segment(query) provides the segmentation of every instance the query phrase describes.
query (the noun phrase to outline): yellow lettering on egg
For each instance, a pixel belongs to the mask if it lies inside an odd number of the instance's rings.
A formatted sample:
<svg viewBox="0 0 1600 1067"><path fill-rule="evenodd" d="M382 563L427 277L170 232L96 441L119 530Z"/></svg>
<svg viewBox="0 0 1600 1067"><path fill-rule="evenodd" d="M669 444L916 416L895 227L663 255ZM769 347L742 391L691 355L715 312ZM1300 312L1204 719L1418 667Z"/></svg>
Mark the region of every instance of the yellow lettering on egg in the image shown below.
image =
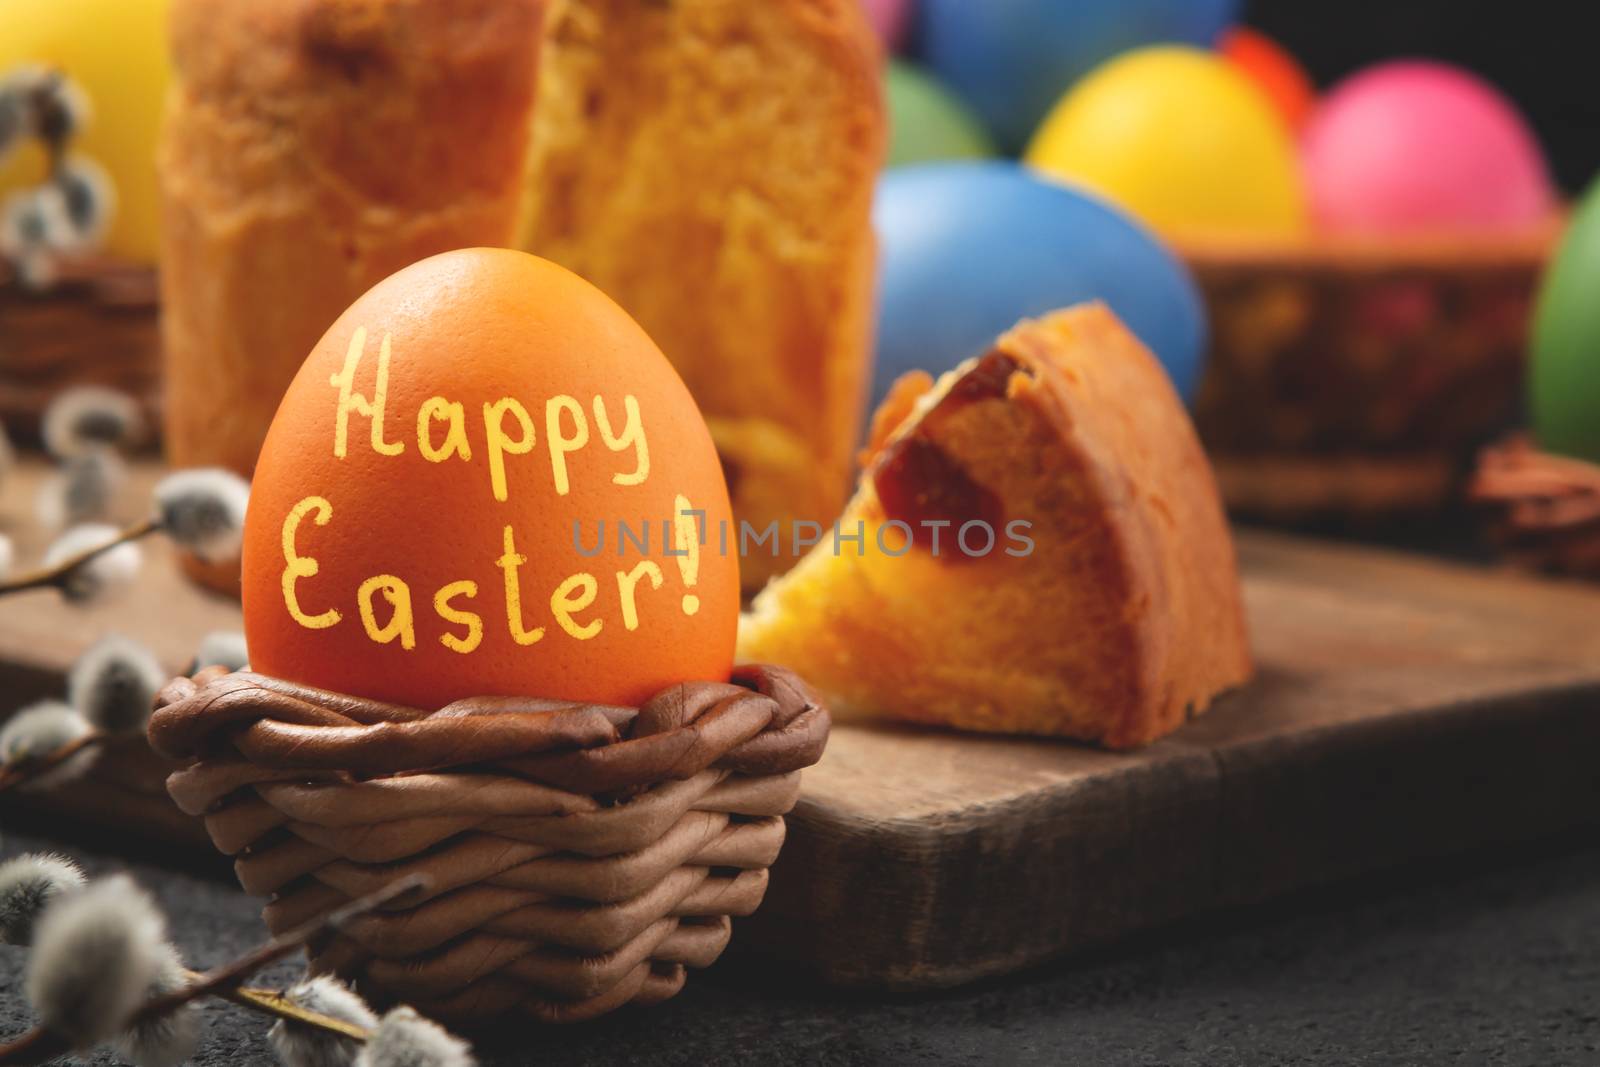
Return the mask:
<svg viewBox="0 0 1600 1067"><path fill-rule="evenodd" d="M363 626L368 637L379 644L388 644L398 638L404 650L413 650L416 643L414 620L409 586L395 575L381 574L365 580L358 589L358 602ZM377 624L374 603L374 595L381 592L393 610L389 622L381 627Z"/></svg>
<svg viewBox="0 0 1600 1067"><path fill-rule="evenodd" d="M290 511L282 524L281 539L285 565L281 580L282 591L286 609L295 622L308 629L325 629L339 623L341 614L332 607L316 615L307 614L299 604L295 583L301 578L312 577L319 572L319 564L315 558L299 555L296 548L296 536L299 524L309 514L313 514L313 523L318 526L325 526L331 520L332 508L330 502L323 497L312 495L301 499Z"/></svg>
<svg viewBox="0 0 1600 1067"><path fill-rule="evenodd" d="M625 421L620 435L614 435L603 398L597 394L592 404L597 428L606 447L612 451L621 452L631 447L635 453L635 469L629 473L615 473L612 479L614 484L628 486L642 484L648 478L650 467L649 450L642 423L639 403L632 394L624 396Z"/></svg>
<svg viewBox="0 0 1600 1067"><path fill-rule="evenodd" d="M456 597L475 598L478 592L478 584L470 580L462 580L443 586L436 592L433 603L435 611L446 622L467 626L465 637L447 633L440 635L440 642L447 648L460 654L469 654L480 645L483 634L482 618L478 614L454 606L449 602Z"/></svg>
<svg viewBox="0 0 1600 1067"><path fill-rule="evenodd" d="M535 432L531 418L522 404L513 398L504 397L494 402L484 404L484 421L488 447L492 489L495 500L504 503L508 498L504 458L506 454L521 455L531 451L535 443ZM516 439L505 433L504 418L508 413L516 420L521 432Z"/></svg>
<svg viewBox="0 0 1600 1067"><path fill-rule="evenodd" d="M404 449L404 441L386 442L383 438L384 409L387 397L389 365L391 357L391 337L385 332L380 348L373 393L371 399L354 391L354 381L357 368L364 355L367 336L367 329L360 325L353 333L341 372L330 377L330 385L339 390L336 418L334 456L344 459L347 453L349 415L352 411L370 418L370 444L375 452L388 456L400 455Z"/></svg>
<svg viewBox="0 0 1600 1067"><path fill-rule="evenodd" d="M546 404L546 436L551 456L552 473L557 494L563 496L568 494L570 487L566 458L569 453L576 452L588 443L589 431L582 406L573 397L560 395L549 399ZM570 436L563 431L561 415L564 411L571 415L574 427Z"/></svg>
<svg viewBox="0 0 1600 1067"><path fill-rule="evenodd" d="M585 624L579 624L572 616L593 604L598 594L598 583L593 575L581 572L566 578L551 595L550 607L558 623L567 634L579 640L587 640L596 636L602 628L602 619L593 619Z"/></svg>
<svg viewBox="0 0 1600 1067"><path fill-rule="evenodd" d="M659 589L663 584L664 576L660 567L654 561L644 560L635 565L630 571L617 571L617 584L620 597L624 629L634 631L640 626L636 601L636 586L642 578L649 577L652 589Z"/></svg>
<svg viewBox="0 0 1600 1067"><path fill-rule="evenodd" d="M527 562L527 557L516 553L514 535L511 525L503 528L503 554L495 564L504 571L504 586L506 611L509 628L514 641L520 646L529 646L541 640L545 632L543 627L525 628L521 609L519 567Z"/></svg>
<svg viewBox="0 0 1600 1067"><path fill-rule="evenodd" d="M427 461L437 463L447 460L452 454L457 455L464 461L471 461L471 451L465 427L465 417L463 405L436 395L429 398L419 408L417 419L417 438L419 450ZM432 442L431 421L448 421L445 438L442 446L436 447Z"/></svg>

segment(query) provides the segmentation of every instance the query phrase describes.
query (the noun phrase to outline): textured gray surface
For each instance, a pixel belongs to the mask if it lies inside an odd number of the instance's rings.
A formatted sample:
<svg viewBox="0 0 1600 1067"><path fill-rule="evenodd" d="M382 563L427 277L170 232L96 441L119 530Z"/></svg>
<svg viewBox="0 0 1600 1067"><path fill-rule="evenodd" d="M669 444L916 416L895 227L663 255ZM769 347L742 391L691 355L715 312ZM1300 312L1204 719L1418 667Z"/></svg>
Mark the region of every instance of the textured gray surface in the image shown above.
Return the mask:
<svg viewBox="0 0 1600 1067"><path fill-rule="evenodd" d="M479 1043L485 1064L881 1064L1006 1063L1138 1065L1325 1064L1484 1064L1551 1065L1600 1063L1600 836L1593 835L1441 864L1305 894L1252 912L1213 917L1003 983L916 999L849 999L816 987L777 984L756 962L733 958L692 979L682 997L658 1008L559 1031L524 1030ZM76 855L97 874L127 867L156 894L171 916L175 938L196 966L217 963L263 936L254 904L216 874L177 873L174 856L42 828L7 815L3 854L50 847ZM208 1006L201 1064L270 1065L264 1022L230 1007ZM28 1012L20 997L20 950L0 947L0 1030L13 1035L25 1026ZM283 965L265 977L282 981L295 969Z"/></svg>

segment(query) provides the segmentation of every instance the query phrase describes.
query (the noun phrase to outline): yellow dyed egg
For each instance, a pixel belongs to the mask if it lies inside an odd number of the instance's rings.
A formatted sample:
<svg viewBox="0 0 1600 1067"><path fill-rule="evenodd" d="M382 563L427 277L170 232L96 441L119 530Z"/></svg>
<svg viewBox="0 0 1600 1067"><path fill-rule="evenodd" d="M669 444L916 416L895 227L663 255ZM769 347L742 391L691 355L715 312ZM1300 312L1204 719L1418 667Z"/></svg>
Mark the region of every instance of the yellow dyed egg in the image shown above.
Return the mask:
<svg viewBox="0 0 1600 1067"><path fill-rule="evenodd" d="M154 263L157 253L159 219L155 151L169 71L165 30L168 0L0 0L0 79L21 66L37 65L60 69L82 92L90 105L89 125L71 142L71 154L94 160L115 186L116 205L105 245L107 252L138 262ZM37 145L25 144L0 161L0 200L20 188L38 184L45 174L45 154Z"/></svg>
<svg viewBox="0 0 1600 1067"><path fill-rule="evenodd" d="M1290 131L1265 94L1231 63L1213 53L1182 46L1155 46L1127 53L1092 72L1065 95L1040 128L1027 152L1027 163L1047 174L1085 186L1113 199L1169 237L1211 233L1287 236L1302 232L1306 225L1305 195Z"/></svg>

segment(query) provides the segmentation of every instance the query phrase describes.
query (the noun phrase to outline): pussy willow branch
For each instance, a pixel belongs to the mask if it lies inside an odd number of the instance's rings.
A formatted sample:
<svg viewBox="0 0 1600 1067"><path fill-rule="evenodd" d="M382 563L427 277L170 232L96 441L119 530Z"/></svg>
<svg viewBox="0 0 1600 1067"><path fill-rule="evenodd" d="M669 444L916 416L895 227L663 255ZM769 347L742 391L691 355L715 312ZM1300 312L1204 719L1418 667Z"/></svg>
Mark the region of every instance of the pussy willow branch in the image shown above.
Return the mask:
<svg viewBox="0 0 1600 1067"><path fill-rule="evenodd" d="M236 988L251 974L306 945L310 941L341 930L353 921L383 907L401 897L425 889L429 882L423 875L414 873L268 941L231 963L204 973L188 986L147 1002L130 1020L130 1027L164 1015L201 995L219 995Z"/></svg>
<svg viewBox="0 0 1600 1067"><path fill-rule="evenodd" d="M371 1037L368 1028L301 1007L279 991L249 987L239 987L229 990L220 990L213 993L216 997L257 1012L330 1034L364 1042ZM73 1051L66 1040L53 1032L36 1027L9 1044L0 1047L0 1064L15 1065L35 1065L45 1063L67 1055ZM187 972L193 981L203 978L199 972Z"/></svg>
<svg viewBox="0 0 1600 1067"><path fill-rule="evenodd" d="M414 873L270 940L231 963L204 973L193 973L189 985L146 1002L124 1025L125 1031L166 1015L203 996L214 996L250 1009L339 1036L365 1042L371 1035L366 1028L300 1007L276 991L242 987L243 981L255 971L305 946L308 942L340 930L354 921L408 894L426 889L430 882L425 876ZM72 1051L65 1038L38 1027L0 1046L0 1065L30 1065L43 1063Z"/></svg>
<svg viewBox="0 0 1600 1067"><path fill-rule="evenodd" d="M302 1007L279 991L252 987L238 987L214 991L212 995L253 1011L327 1033L363 1042L370 1038L370 1031L365 1027ZM64 1039L50 1031L37 1027L16 1040L0 1048L0 1063L14 1065L43 1064L73 1051ZM202 981L205 976L189 970L186 974L192 982Z"/></svg>
<svg viewBox="0 0 1600 1067"><path fill-rule="evenodd" d="M261 988L241 986L233 989L216 991L212 995L260 1013L363 1042L370 1038L370 1031L365 1027L302 1007L286 996L283 992Z"/></svg>
<svg viewBox="0 0 1600 1067"><path fill-rule="evenodd" d="M72 1051L70 1044L58 1034L41 1028L35 1028L0 1047L0 1064L15 1065L34 1065L46 1063L66 1055Z"/></svg>
<svg viewBox="0 0 1600 1067"><path fill-rule="evenodd" d="M35 89L28 102L34 111L35 127L44 126L44 132L41 138L47 157L47 182L56 180L64 167L67 154L69 138L61 128L52 126L48 120L52 117L51 111L63 107L53 96L62 87L65 77L60 70L52 70L47 77L46 82Z"/></svg>
<svg viewBox="0 0 1600 1067"><path fill-rule="evenodd" d="M0 793L37 778L62 765L80 752L109 740L111 735L97 731L79 736L44 756L22 759L0 768Z"/></svg>
<svg viewBox="0 0 1600 1067"><path fill-rule="evenodd" d="M62 588L70 576L80 567L118 546L135 541L162 529L159 519L151 517L124 528L112 540L69 557L52 566L24 573L8 580L0 580L0 596L46 587Z"/></svg>

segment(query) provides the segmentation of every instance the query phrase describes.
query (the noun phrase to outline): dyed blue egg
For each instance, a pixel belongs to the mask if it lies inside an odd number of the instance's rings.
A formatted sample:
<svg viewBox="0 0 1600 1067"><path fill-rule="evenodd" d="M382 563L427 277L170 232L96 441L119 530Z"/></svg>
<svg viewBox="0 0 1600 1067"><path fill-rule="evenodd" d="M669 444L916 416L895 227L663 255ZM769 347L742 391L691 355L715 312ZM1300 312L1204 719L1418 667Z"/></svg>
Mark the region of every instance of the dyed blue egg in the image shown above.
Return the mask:
<svg viewBox="0 0 1600 1067"><path fill-rule="evenodd" d="M890 171L879 182L874 215L880 243L879 318L873 401L880 400L896 377L918 367L936 375L989 348L996 337L1022 319L1089 300L1103 300L1158 357L1186 402L1192 399L1201 373L1208 329L1202 301L1189 271L1149 230L1095 195L1039 178L1014 163L987 161L924 164Z"/></svg>
<svg viewBox="0 0 1600 1067"><path fill-rule="evenodd" d="M968 102L1007 152L1018 154L1052 106L1077 79L1115 54L1150 43L1184 43L1210 48L1221 31L1236 22L1240 0L921 0L918 17L920 54L924 64Z"/></svg>

